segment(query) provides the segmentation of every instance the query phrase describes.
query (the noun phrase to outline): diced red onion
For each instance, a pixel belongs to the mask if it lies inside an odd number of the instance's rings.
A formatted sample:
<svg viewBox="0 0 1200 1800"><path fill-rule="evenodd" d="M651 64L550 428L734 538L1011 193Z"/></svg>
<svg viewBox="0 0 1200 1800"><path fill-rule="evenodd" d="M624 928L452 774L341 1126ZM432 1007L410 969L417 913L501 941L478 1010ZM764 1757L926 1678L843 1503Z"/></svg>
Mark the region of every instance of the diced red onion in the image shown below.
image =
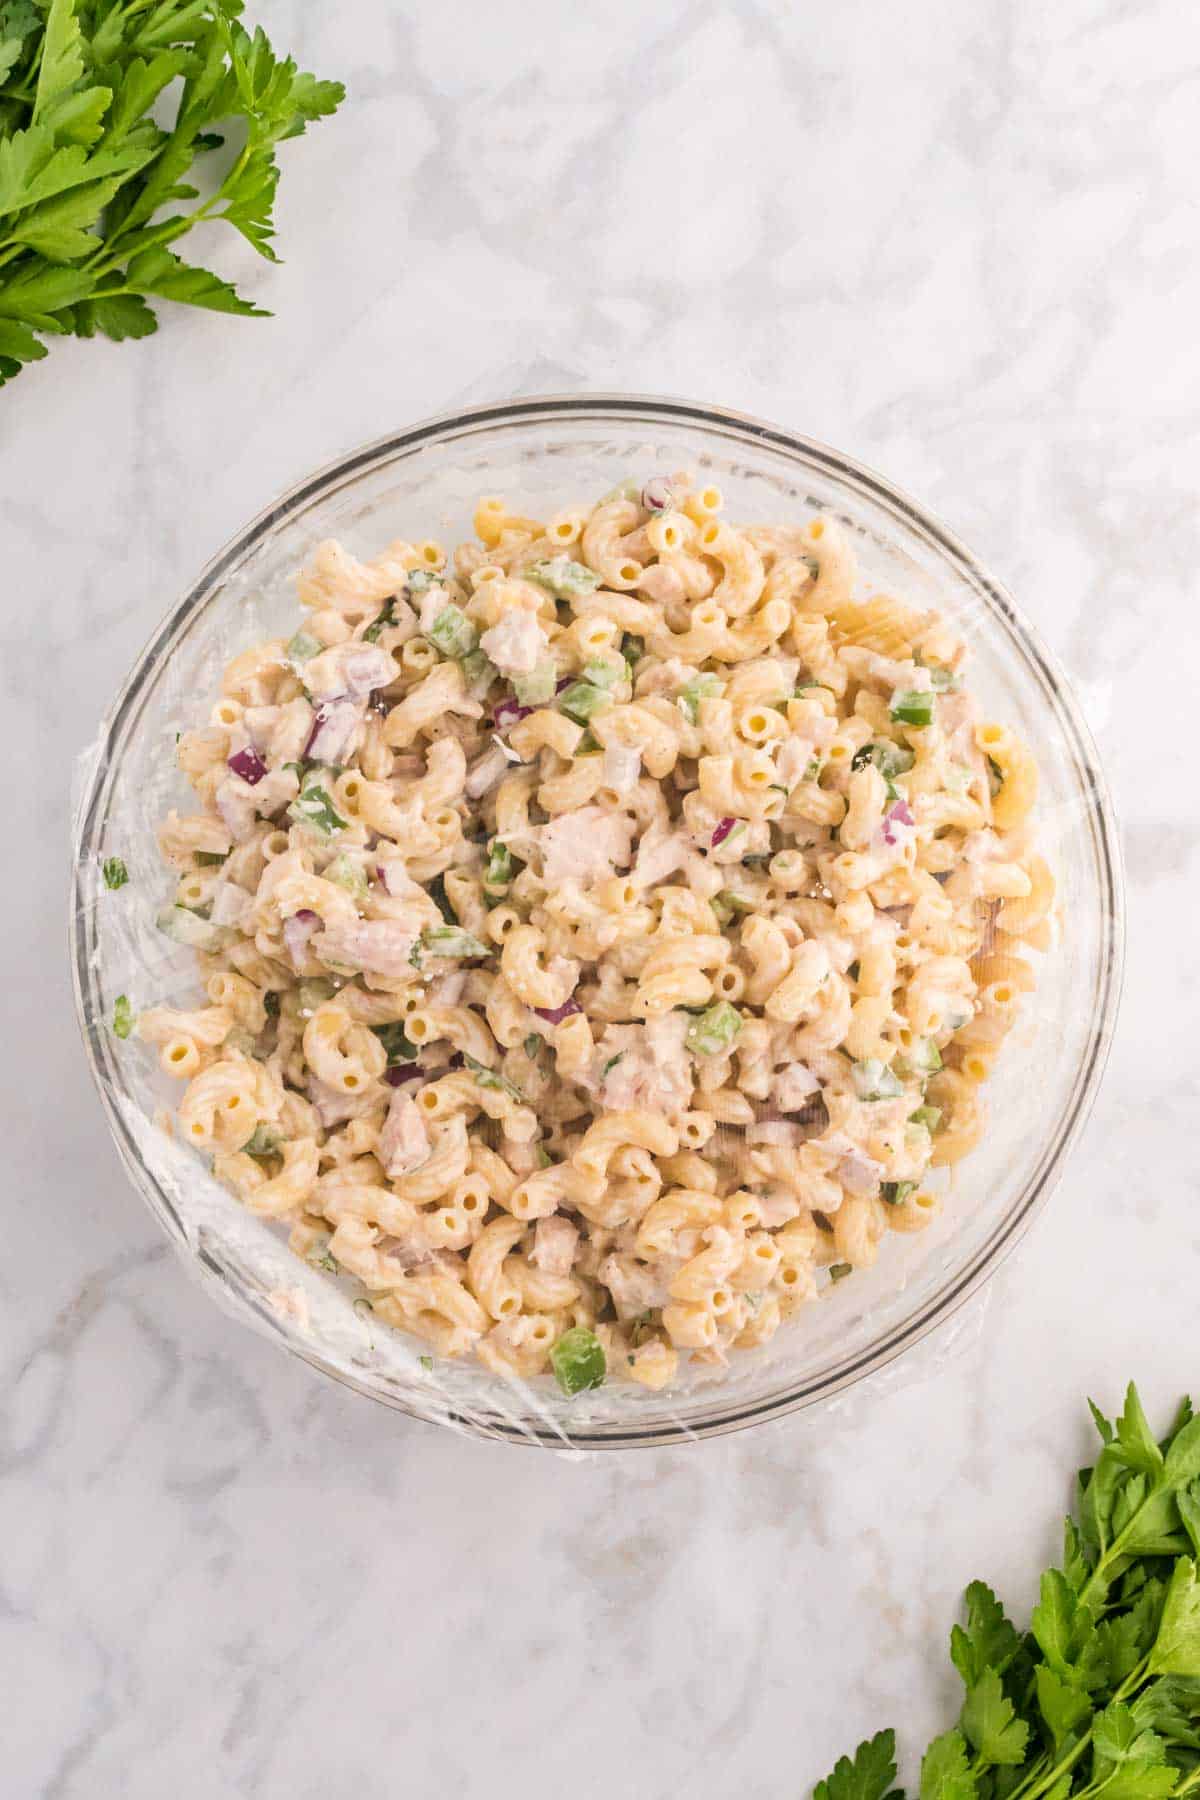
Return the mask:
<svg viewBox="0 0 1200 1800"><path fill-rule="evenodd" d="M576 678L572 676L564 676L559 679L556 684L555 691L556 695L561 693L573 684Z"/></svg>
<svg viewBox="0 0 1200 1800"><path fill-rule="evenodd" d="M882 834L886 844L893 845L898 841L895 826L909 827L914 826L916 822L913 814L904 800L898 800L885 813L882 823Z"/></svg>
<svg viewBox="0 0 1200 1800"><path fill-rule="evenodd" d="M315 711L313 725L302 754L306 758L330 764L341 764L347 760L364 711L363 705L344 696L322 702Z"/></svg>
<svg viewBox="0 0 1200 1800"><path fill-rule="evenodd" d="M723 817L714 830L711 839L711 847L716 848L730 835L737 822L735 818L731 816Z"/></svg>
<svg viewBox="0 0 1200 1800"><path fill-rule="evenodd" d="M255 786L267 775L267 767L254 748L247 746L227 758L229 768L249 785Z"/></svg>
<svg viewBox="0 0 1200 1800"><path fill-rule="evenodd" d="M500 701L493 713L493 721L498 729L505 730L533 712L536 708L520 705L512 696Z"/></svg>
<svg viewBox="0 0 1200 1800"><path fill-rule="evenodd" d="M282 929L285 943L294 965L298 968L305 955L308 942L321 923L319 915L311 909L302 909L284 920Z"/></svg>
<svg viewBox="0 0 1200 1800"><path fill-rule="evenodd" d="M373 645L360 645L344 654L341 663L341 677L345 684L346 695L353 700L362 700L374 691L387 685L396 679L398 671L392 658L384 651Z"/></svg>
<svg viewBox="0 0 1200 1800"><path fill-rule="evenodd" d="M549 1009L536 1007L532 1009L539 1017L551 1024L556 1025L569 1016L582 1012L582 1007L578 1001L572 997L561 1006L554 1009Z"/></svg>
<svg viewBox="0 0 1200 1800"><path fill-rule="evenodd" d="M641 504L646 510L657 513L666 510L672 502L673 490L667 477L657 476L648 480L641 490Z"/></svg>
<svg viewBox="0 0 1200 1800"><path fill-rule="evenodd" d="M420 1078L424 1072L420 1066L414 1063L392 1065L383 1072L382 1080L388 1085L394 1088L398 1087L412 1080Z"/></svg>

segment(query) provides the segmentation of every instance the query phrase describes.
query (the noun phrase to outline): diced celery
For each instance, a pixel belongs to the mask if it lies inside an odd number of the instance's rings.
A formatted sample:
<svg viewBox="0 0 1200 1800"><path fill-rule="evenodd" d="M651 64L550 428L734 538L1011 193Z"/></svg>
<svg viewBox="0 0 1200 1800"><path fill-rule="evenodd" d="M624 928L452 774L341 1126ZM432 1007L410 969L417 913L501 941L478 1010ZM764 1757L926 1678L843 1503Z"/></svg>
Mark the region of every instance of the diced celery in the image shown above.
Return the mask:
<svg viewBox="0 0 1200 1800"><path fill-rule="evenodd" d="M569 1396L603 1385L607 1370L605 1352L598 1337L588 1327L576 1326L564 1333L551 1350L550 1357L555 1376L562 1391Z"/></svg>
<svg viewBox="0 0 1200 1800"><path fill-rule="evenodd" d="M515 696L520 706L536 706L544 704L553 698L557 681L557 669L551 661L539 665L528 674L513 676L512 683Z"/></svg>
<svg viewBox="0 0 1200 1800"><path fill-rule="evenodd" d="M365 870L348 856L341 853L327 865L323 872L324 879L343 887L359 901L365 901L368 893L368 880Z"/></svg>
<svg viewBox="0 0 1200 1800"><path fill-rule="evenodd" d="M921 1077L932 1075L943 1067L940 1051L933 1039L921 1039L916 1041L906 1051L896 1058L896 1066L904 1073Z"/></svg>
<svg viewBox="0 0 1200 1800"><path fill-rule="evenodd" d="M230 927L217 926L185 907L173 905L162 910L156 920L157 928L176 942L199 951L211 952L221 948L236 935Z"/></svg>
<svg viewBox="0 0 1200 1800"><path fill-rule="evenodd" d="M611 688L617 681L626 679L628 673L623 661L614 664L601 658L593 658L586 663L582 672L584 680L603 689Z"/></svg>
<svg viewBox="0 0 1200 1800"><path fill-rule="evenodd" d="M685 1039L687 1047L693 1054L706 1056L719 1054L728 1048L742 1028L742 1017L729 1002L721 1000L708 1007L688 1025Z"/></svg>
<svg viewBox="0 0 1200 1800"><path fill-rule="evenodd" d="M560 697L560 704L563 711L580 723L585 723L598 711L611 704L611 696L607 690L585 681L578 681L567 688Z"/></svg>
<svg viewBox="0 0 1200 1800"><path fill-rule="evenodd" d="M465 615L457 605L449 602L438 614L424 635L447 656L458 659L465 657L477 648L478 640L477 628Z"/></svg>
<svg viewBox="0 0 1200 1800"><path fill-rule="evenodd" d="M115 1035L123 1040L129 1037L136 1021L127 995L121 994L115 999L112 1028Z"/></svg>
<svg viewBox="0 0 1200 1800"><path fill-rule="evenodd" d="M701 672L689 680L676 696L677 705L691 724L696 724L698 717L699 702L704 698L715 697L723 692L724 684L720 677L711 672Z"/></svg>
<svg viewBox="0 0 1200 1800"><path fill-rule="evenodd" d="M939 1127L942 1116L942 1109L931 1105L923 1105L909 1116L909 1122L922 1126L931 1134L936 1133Z"/></svg>
<svg viewBox="0 0 1200 1800"><path fill-rule="evenodd" d="M931 690L900 690L893 694L890 709L890 716L893 720L917 727L925 727L932 723L935 696Z"/></svg>
<svg viewBox="0 0 1200 1800"><path fill-rule="evenodd" d="M894 1072L879 1059L871 1058L854 1062L852 1078L857 1097L863 1101L879 1101L900 1096L903 1092L903 1085Z"/></svg>
<svg viewBox="0 0 1200 1800"><path fill-rule="evenodd" d="M584 565L570 559L565 554L554 558L538 561L529 565L521 572L524 578L544 587L559 598L570 600L593 592L600 584L600 576Z"/></svg>
<svg viewBox="0 0 1200 1800"><path fill-rule="evenodd" d="M285 653L288 659L293 665L302 664L319 654L325 647L310 633L302 629L295 633L286 646Z"/></svg>

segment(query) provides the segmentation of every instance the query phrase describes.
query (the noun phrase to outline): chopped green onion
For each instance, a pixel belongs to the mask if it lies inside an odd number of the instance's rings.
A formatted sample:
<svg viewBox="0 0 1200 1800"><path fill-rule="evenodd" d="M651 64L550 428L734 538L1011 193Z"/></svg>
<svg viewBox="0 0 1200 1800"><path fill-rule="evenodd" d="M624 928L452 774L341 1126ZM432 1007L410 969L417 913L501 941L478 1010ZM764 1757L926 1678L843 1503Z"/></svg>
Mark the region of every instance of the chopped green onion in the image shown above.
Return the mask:
<svg viewBox="0 0 1200 1800"><path fill-rule="evenodd" d="M521 571L524 578L544 587L558 598L570 600L591 593L600 585L600 576L584 565L569 559L565 554L554 558L535 562Z"/></svg>
<svg viewBox="0 0 1200 1800"><path fill-rule="evenodd" d="M444 577L442 572L421 568L408 571L405 580L405 591L410 594L417 594L425 592L431 587L443 585Z"/></svg>
<svg viewBox="0 0 1200 1800"><path fill-rule="evenodd" d="M840 1262L829 1266L829 1274L831 1281L836 1282L843 1279L852 1273L852 1264Z"/></svg>
<svg viewBox="0 0 1200 1800"><path fill-rule="evenodd" d="M687 1047L693 1054L706 1056L718 1054L727 1049L741 1030L743 1021L737 1010L727 1001L721 1000L708 1007L688 1026L685 1039Z"/></svg>
<svg viewBox="0 0 1200 1800"><path fill-rule="evenodd" d="M618 1052L607 1060L604 1064L602 1070L602 1078L606 1076L622 1059L625 1053L623 1052Z"/></svg>
<svg viewBox="0 0 1200 1800"><path fill-rule="evenodd" d="M553 1166L553 1159L543 1145L539 1143L534 1146L539 1168L545 1168Z"/></svg>
<svg viewBox="0 0 1200 1800"><path fill-rule="evenodd" d="M576 747L575 754L579 756L593 755L601 753L601 746L589 726L584 732Z"/></svg>
<svg viewBox="0 0 1200 1800"><path fill-rule="evenodd" d="M285 654L293 665L304 663L319 654L325 647L313 635L301 629L295 633L286 645Z"/></svg>
<svg viewBox="0 0 1200 1800"><path fill-rule="evenodd" d="M643 640L629 633L624 633L621 644L621 654L631 669L646 654Z"/></svg>
<svg viewBox="0 0 1200 1800"><path fill-rule="evenodd" d="M900 690L893 695L890 708L890 716L892 720L918 727L928 726L932 721L935 695L929 690Z"/></svg>
<svg viewBox="0 0 1200 1800"><path fill-rule="evenodd" d="M903 1092L903 1085L893 1071L879 1059L871 1058L854 1062L852 1078L857 1096L861 1101L879 1101L900 1096Z"/></svg>
<svg viewBox="0 0 1200 1800"><path fill-rule="evenodd" d="M365 901L368 893L368 879L364 869L345 854L340 854L329 863L323 872L324 879L342 887L352 894L357 900Z"/></svg>
<svg viewBox="0 0 1200 1800"><path fill-rule="evenodd" d="M913 1180L886 1182L881 1184L881 1196L884 1202L890 1205L898 1205L904 1202L911 1194L917 1190L919 1183Z"/></svg>
<svg viewBox="0 0 1200 1800"><path fill-rule="evenodd" d="M950 692L957 691L961 685L961 676L948 668L940 667L931 667L930 676L934 690L940 692Z"/></svg>
<svg viewBox="0 0 1200 1800"><path fill-rule="evenodd" d="M280 1132L273 1126L259 1122L249 1140L242 1147L242 1152L254 1158L270 1156L277 1152L282 1141Z"/></svg>
<svg viewBox="0 0 1200 1800"><path fill-rule="evenodd" d="M851 767L856 770L870 761L889 783L896 777L911 771L915 761L915 754L911 749L885 741L864 744L853 756Z"/></svg>
<svg viewBox="0 0 1200 1800"><path fill-rule="evenodd" d="M449 658L464 658L477 648L478 641L477 627L465 615L457 605L449 602L438 614L424 634Z"/></svg>
<svg viewBox="0 0 1200 1800"><path fill-rule="evenodd" d="M505 890L511 882L513 874L513 857L507 846L498 840L493 840L483 878L484 889Z"/></svg>
<svg viewBox="0 0 1200 1800"><path fill-rule="evenodd" d="M723 691L725 683L713 672L702 672L689 680L677 693L676 702L686 718L693 725L697 723L699 704L702 699L719 696Z"/></svg>
<svg viewBox="0 0 1200 1800"><path fill-rule="evenodd" d="M560 698L561 709L578 722L585 724L598 711L611 704L611 697L607 690L584 680L574 683L564 691Z"/></svg>
<svg viewBox="0 0 1200 1800"><path fill-rule="evenodd" d="M421 968L420 955L426 955L439 958L461 958L484 957L491 953L489 947L460 927L445 926L425 928L409 959L417 969Z"/></svg>
<svg viewBox="0 0 1200 1800"><path fill-rule="evenodd" d="M551 662L540 663L531 673L513 676L512 685L517 702L522 706L536 706L544 704L553 698L557 681L557 667Z"/></svg>
<svg viewBox="0 0 1200 1800"><path fill-rule="evenodd" d="M112 1028L115 1035L123 1040L129 1037L135 1022L135 1016L127 996L123 994L118 996L115 1001Z"/></svg>
<svg viewBox="0 0 1200 1800"><path fill-rule="evenodd" d="M114 891L125 885L129 879L127 867L124 861L118 857L111 857L104 861L102 867L103 878L107 888Z"/></svg>
<svg viewBox="0 0 1200 1800"><path fill-rule="evenodd" d="M434 1366L434 1361L433 1357L427 1354L422 1354L418 1359L419 1365L424 1369L428 1371L432 1370Z"/></svg>
<svg viewBox="0 0 1200 1800"><path fill-rule="evenodd" d="M544 1041L538 1033L530 1033L524 1038L523 1047L526 1055L532 1060L536 1059L542 1047Z"/></svg>
<svg viewBox="0 0 1200 1800"><path fill-rule="evenodd" d="M519 1104L524 1102L524 1096L519 1088L505 1077L472 1057L464 1053L463 1060L466 1067L472 1074L480 1087L502 1091Z"/></svg>
<svg viewBox="0 0 1200 1800"><path fill-rule="evenodd" d="M363 640L372 643L376 643L384 630L395 623L395 598L388 600L383 608L372 623L363 633Z"/></svg>
<svg viewBox="0 0 1200 1800"><path fill-rule="evenodd" d="M601 1342L592 1331L585 1327L577 1326L565 1332L549 1353L556 1380L565 1395L571 1396L588 1389L596 1388L603 1384L607 1370L605 1353Z"/></svg>
<svg viewBox="0 0 1200 1800"><path fill-rule="evenodd" d="M341 1271L340 1266L334 1257L326 1251L321 1255L310 1259L311 1265L337 1276Z"/></svg>
<svg viewBox="0 0 1200 1800"><path fill-rule="evenodd" d="M909 1123L917 1124L924 1127L931 1135L937 1131L942 1117L942 1109L931 1105L924 1105L909 1116Z"/></svg>
<svg viewBox="0 0 1200 1800"><path fill-rule="evenodd" d="M288 808L288 817L322 836L328 837L345 828L347 822L336 811L328 791L321 783L320 776L325 772L319 765L303 778L300 793Z"/></svg>
<svg viewBox="0 0 1200 1800"><path fill-rule="evenodd" d="M371 1027L373 1034L377 1036L385 1050L388 1066L415 1061L419 1050L408 1038L402 1022L392 1022L387 1024Z"/></svg>

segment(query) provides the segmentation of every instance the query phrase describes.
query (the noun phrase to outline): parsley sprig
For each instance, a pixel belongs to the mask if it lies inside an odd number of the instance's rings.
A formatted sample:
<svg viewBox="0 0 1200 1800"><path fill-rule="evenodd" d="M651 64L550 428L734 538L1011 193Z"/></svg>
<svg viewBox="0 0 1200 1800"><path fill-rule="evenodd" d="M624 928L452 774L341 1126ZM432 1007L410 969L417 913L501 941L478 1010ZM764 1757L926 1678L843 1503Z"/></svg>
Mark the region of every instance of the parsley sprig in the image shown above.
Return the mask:
<svg viewBox="0 0 1200 1800"><path fill-rule="evenodd" d="M215 273L183 262L171 246L200 223L224 221L273 262L273 205L279 174L275 147L336 110L345 93L341 83L318 80L275 54L260 27L251 35L240 22L243 0L0 0L0 386L48 354L45 338L102 334L116 341L147 336L158 328L151 299L165 299L242 316L266 316ZM241 147L207 199L192 182L193 167L226 143L214 126L230 124ZM155 122L165 97L174 117L164 127Z"/></svg>
<svg viewBox="0 0 1200 1800"><path fill-rule="evenodd" d="M1132 1383L1115 1423L1091 1407L1102 1443L1094 1465L1080 1472L1078 1517L1066 1520L1062 1565L1045 1572L1028 1634L1018 1632L987 1585L974 1581L965 1594L966 1622L953 1628L949 1653L966 1689L958 1723L931 1743L921 1763L919 1800L1179 1800L1200 1790L1200 1422L1185 1399L1165 1439L1156 1441ZM814 1800L897 1800L894 1733L885 1730L863 1744L814 1789Z"/></svg>

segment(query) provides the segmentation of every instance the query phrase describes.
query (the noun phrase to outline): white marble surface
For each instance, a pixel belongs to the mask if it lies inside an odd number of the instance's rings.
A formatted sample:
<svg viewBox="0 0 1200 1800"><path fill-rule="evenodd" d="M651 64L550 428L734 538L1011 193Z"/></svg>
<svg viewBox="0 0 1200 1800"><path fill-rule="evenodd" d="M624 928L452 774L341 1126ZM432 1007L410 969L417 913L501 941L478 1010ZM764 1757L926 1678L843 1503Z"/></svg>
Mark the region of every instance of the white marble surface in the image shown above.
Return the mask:
<svg viewBox="0 0 1200 1800"><path fill-rule="evenodd" d="M1191 685L1200 641L1196 618L1200 238L1194 196L1200 137L1200 26L1181 4L974 0L816 6L606 4L256 0L271 35L354 90L343 117L287 150L280 270L223 247L273 322L173 314L152 343L63 345L0 398L5 602L0 617L8 808L2 1101L9 1149L0 1280L4 1396L0 1498L0 1788L14 1799L382 1796L802 1796L839 1750L893 1720L912 1751L945 1721L952 1691L943 1645L959 1589L984 1574L1024 1606L1083 1443L1082 1395L1110 1402L1131 1373L1160 1412L1194 1376L1198 1192L1194 1144L1198 789ZM566 1465L539 1453L458 1441L342 1394L224 1319L178 1268L117 1168L76 1040L63 948L71 763L152 625L211 550L284 485L345 447L462 399L569 385L674 392L759 412L845 447L927 500L1011 583L1076 681L1109 766L1130 863L1130 952L1124 1017L1100 1104L1054 1203L994 1284L986 1314L940 1370L828 1421L789 1423L699 1447Z"/></svg>

